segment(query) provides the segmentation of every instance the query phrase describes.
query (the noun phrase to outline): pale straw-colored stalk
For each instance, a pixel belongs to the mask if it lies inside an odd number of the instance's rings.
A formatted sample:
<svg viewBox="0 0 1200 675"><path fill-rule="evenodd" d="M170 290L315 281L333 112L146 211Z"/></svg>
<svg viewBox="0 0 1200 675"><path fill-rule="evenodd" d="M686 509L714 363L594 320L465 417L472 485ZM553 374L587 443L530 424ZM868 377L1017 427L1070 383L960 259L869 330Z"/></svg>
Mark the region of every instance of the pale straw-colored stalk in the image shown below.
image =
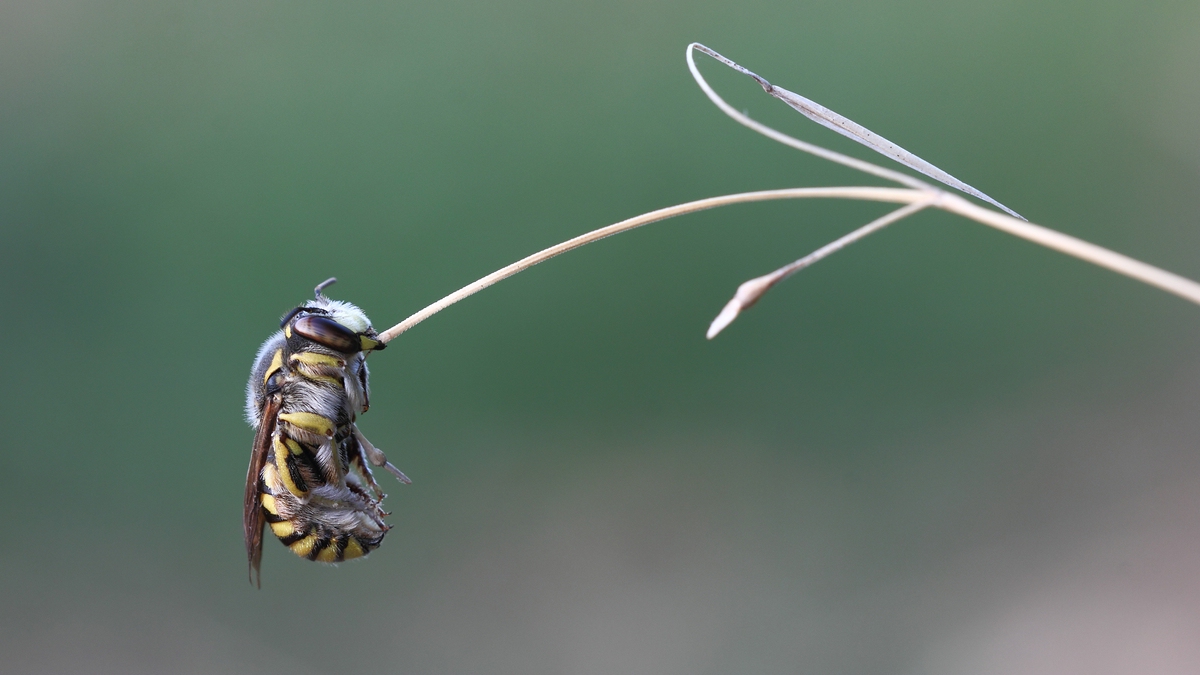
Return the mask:
<svg viewBox="0 0 1200 675"><path fill-rule="evenodd" d="M1200 285L1191 280L1093 244L1029 222L994 199L852 121L801 96L775 85L705 46L693 42L686 50L687 64L698 85L718 108L741 124L776 141L817 156L899 184L906 188L862 187L811 187L748 192L708 198L655 210L579 236L526 257L476 281L430 305L380 334L381 341L388 342L441 310L527 268L581 246L641 226L682 215L733 204L785 199L831 198L898 203L904 206L769 274L745 282L709 327L707 337L711 339L774 285L803 268L907 216L927 208L939 208L1102 267L1200 304ZM1012 215L986 209L916 178L796 139L755 121L734 109L712 90L695 65L693 51L699 51L754 79L765 91L811 119L944 184L988 202Z"/></svg>

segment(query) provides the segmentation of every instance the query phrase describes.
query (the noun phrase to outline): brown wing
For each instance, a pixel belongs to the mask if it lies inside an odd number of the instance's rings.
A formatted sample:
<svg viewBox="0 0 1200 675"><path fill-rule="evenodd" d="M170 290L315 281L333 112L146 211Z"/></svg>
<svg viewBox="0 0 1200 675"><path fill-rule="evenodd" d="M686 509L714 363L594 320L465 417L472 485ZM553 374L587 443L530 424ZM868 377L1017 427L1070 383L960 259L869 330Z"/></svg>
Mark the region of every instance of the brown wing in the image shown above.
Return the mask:
<svg viewBox="0 0 1200 675"><path fill-rule="evenodd" d="M251 581L261 587L260 567L265 520L259 494L258 485L276 425L281 403L281 395L276 393L267 397L263 407L254 441L246 482L244 501L244 529Z"/></svg>

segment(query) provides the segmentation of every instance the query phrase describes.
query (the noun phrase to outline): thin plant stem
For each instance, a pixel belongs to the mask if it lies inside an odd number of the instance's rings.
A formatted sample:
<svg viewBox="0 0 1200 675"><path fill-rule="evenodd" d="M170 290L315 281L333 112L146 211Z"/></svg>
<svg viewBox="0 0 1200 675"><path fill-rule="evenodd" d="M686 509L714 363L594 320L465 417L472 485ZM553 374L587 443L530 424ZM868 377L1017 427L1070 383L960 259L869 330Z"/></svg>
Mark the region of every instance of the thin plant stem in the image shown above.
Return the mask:
<svg viewBox="0 0 1200 675"><path fill-rule="evenodd" d="M1080 259L1158 288L1200 305L1200 283L1102 247L1045 227L1014 218L979 206L955 195L946 193L935 206L1045 247Z"/></svg>
<svg viewBox="0 0 1200 675"><path fill-rule="evenodd" d="M744 310L752 306L772 287L786 278L857 241L895 222L932 205L937 199L936 195L932 198L910 204L877 219L849 233L803 257L768 274L747 281L740 285L735 295L712 322L706 334L707 338L711 340L733 321Z"/></svg>
<svg viewBox="0 0 1200 675"><path fill-rule="evenodd" d="M770 287L799 270L892 223L927 207L939 208L1151 285L1200 305L1200 283L1065 234L1029 222L986 195L837 114L776 86L703 45L692 43L686 51L688 66L700 87L714 104L734 120L780 143L869 174L908 186L908 188L860 187L810 187L748 192L697 200L645 213L576 237L523 258L448 295L381 333L379 339L386 343L445 308L519 272L571 250L644 225L679 216L728 205L785 199L830 198L899 203L909 205L870 223L775 272L746 282L739 290L747 289L741 302L737 294L710 327L708 337L713 337L744 309L752 305ZM719 97L700 75L692 56L694 48L755 79L766 91L811 118L937 180L992 203L1012 215L989 210L913 177L792 138L740 114ZM738 310L729 315L731 304Z"/></svg>
<svg viewBox="0 0 1200 675"><path fill-rule="evenodd" d="M928 191L897 188L869 187L829 187L825 188L797 188L741 193L702 199L648 212L584 234L538 252L498 270L448 295L407 318L379 335L379 339L386 343L438 312L500 281L561 254L588 244L644 225L679 216L732 204L789 199L812 198L840 198L844 199L904 203L928 198Z"/></svg>
<svg viewBox="0 0 1200 675"><path fill-rule="evenodd" d="M804 116L893 160L954 188L983 200L1022 220L1020 215L989 196L912 153L845 117L803 96L774 85L755 73L700 43L690 43L685 52L688 67L698 85L714 105L740 124L781 143L814 155L915 188L930 187L925 183L909 176L801 141L755 121L735 109L722 99L708 84L697 68L693 56L693 51L700 51L736 71L753 79L770 95L780 100Z"/></svg>
<svg viewBox="0 0 1200 675"><path fill-rule="evenodd" d="M693 48L698 49L736 70L751 77L770 93L770 83L748 70L698 43L691 43L685 53L688 67L696 83L715 106L736 122L766 137L793 148L850 168L916 189L932 189L931 185L914 177L827 149L795 138L756 121L736 110L715 92L698 70L693 57Z"/></svg>
<svg viewBox="0 0 1200 675"><path fill-rule="evenodd" d="M648 224L679 216L728 205L785 199L831 198L911 204L923 203L922 208L930 206L963 216L1010 234L1105 268L1163 290L1200 305L1200 284L1183 277L1065 234L975 205L960 197L940 190L872 187L828 187L824 188L796 188L732 194L689 202L649 212L579 236L538 252L498 270L440 299L380 334L380 341L388 342L434 314L498 282L544 261L598 240Z"/></svg>

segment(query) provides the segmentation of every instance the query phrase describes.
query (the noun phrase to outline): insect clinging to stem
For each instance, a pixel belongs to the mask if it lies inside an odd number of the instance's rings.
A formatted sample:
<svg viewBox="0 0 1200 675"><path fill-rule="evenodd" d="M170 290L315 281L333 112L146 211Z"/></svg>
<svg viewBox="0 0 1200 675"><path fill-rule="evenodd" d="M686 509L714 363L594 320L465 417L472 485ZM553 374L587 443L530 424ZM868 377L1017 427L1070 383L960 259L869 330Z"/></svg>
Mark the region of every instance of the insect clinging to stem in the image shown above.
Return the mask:
<svg viewBox="0 0 1200 675"><path fill-rule="evenodd" d="M359 307L327 298L322 290L337 280L331 278L316 287L316 298L284 315L281 329L259 349L247 391L247 418L257 430L246 484L244 520L247 551L252 573L260 568L263 527L267 525L294 552L313 561L334 562L363 556L378 546L389 527L383 520L382 493L371 475L370 465L387 468L403 483L411 482L357 430L356 415L367 410L368 390L366 356L438 312L502 280L566 252L651 223L722 206L783 199L833 198L904 204L899 208L772 272L744 282L709 326L707 337L712 339L781 280L906 217L931 207L950 212L1161 289L1200 305L1200 283L1026 220L992 198L858 124L802 96L778 86L699 43L691 43L685 54L689 70L704 93L721 111L739 123L782 144L904 187L859 186L785 188L721 195L656 209L568 239L507 265L434 302L385 331L377 333ZM987 209L915 177L793 138L739 113L713 90L696 66L693 52L700 52L755 80L768 94L815 121L945 185L985 201L1008 214Z"/></svg>
<svg viewBox="0 0 1200 675"><path fill-rule="evenodd" d="M271 336L258 351L247 388L246 417L256 430L245 489L244 506L245 540L250 570L259 583L264 526L269 524L273 533L298 556L330 564L363 556L379 546L390 526L384 523L383 494L369 467L384 467L403 483L412 482L366 439L356 425L357 416L369 408L367 354L386 347L361 309L347 302L331 300L323 291L337 280L333 277L315 287L315 297L284 315L280 331Z"/></svg>

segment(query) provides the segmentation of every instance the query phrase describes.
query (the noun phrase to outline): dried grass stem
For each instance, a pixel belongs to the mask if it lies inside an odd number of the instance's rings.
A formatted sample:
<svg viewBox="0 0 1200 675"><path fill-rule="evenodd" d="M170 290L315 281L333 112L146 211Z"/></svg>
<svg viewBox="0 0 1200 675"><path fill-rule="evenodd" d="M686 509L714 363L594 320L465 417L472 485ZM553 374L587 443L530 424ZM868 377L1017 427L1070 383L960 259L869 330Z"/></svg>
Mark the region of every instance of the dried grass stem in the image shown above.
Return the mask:
<svg viewBox="0 0 1200 675"><path fill-rule="evenodd" d="M1065 234L1026 221L1016 213L981 192L852 121L797 94L771 84L763 78L703 45L692 43L686 50L687 64L701 90L721 111L741 124L776 141L811 154L908 187L904 188L864 187L809 187L740 193L698 200L649 212L579 236L543 250L504 267L422 309L379 335L382 342L388 342L437 312L496 283L548 259L607 237L668 218L733 204L785 199L834 198L898 203L910 205L873 221L783 268L744 283L708 329L710 339L774 285L795 272L896 221L927 207L939 208L1151 285L1200 305L1200 285L1194 281ZM947 185L995 205L1011 215L986 209L916 178L817 146L791 137L755 121L731 107L704 80L694 62L693 51L699 51L754 79L765 91L816 122Z"/></svg>

